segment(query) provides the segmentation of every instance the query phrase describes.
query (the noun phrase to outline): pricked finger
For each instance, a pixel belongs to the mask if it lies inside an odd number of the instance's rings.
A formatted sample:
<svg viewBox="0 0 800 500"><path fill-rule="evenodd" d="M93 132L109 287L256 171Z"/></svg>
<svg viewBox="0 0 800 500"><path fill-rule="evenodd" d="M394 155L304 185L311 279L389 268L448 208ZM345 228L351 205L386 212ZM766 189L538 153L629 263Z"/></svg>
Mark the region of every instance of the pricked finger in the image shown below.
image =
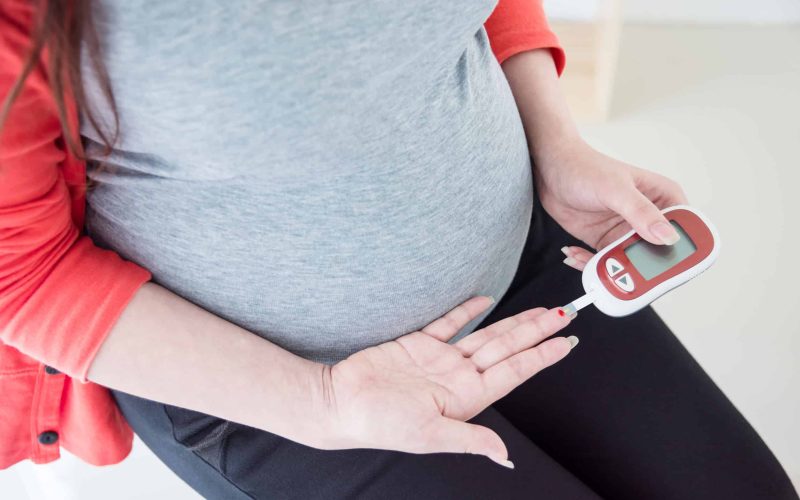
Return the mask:
<svg viewBox="0 0 800 500"><path fill-rule="evenodd" d="M569 324L570 318L559 313L558 309L551 309L539 315L528 321L523 322L507 332L496 337L482 346L470 357L479 371L485 371L496 364L538 344L543 340L549 337Z"/></svg>
<svg viewBox="0 0 800 500"><path fill-rule="evenodd" d="M458 341L455 345L461 352L465 356L470 356L485 344L500 335L510 330L523 322L528 321L546 312L547 308L539 307L540 308L529 309L515 315L505 318L471 334Z"/></svg>

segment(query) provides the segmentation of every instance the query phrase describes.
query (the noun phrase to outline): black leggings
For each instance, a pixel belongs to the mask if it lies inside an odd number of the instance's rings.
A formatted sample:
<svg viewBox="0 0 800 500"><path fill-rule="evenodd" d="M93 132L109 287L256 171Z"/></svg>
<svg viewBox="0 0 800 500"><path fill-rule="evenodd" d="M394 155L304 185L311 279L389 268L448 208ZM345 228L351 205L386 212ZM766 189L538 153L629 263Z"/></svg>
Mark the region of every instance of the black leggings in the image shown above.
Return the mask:
<svg viewBox="0 0 800 500"><path fill-rule="evenodd" d="M261 498L335 499L340 498L417 499L583 499L603 497L613 499L798 499L786 474L760 437L707 375L650 307L624 319L609 318L588 306L561 334L578 336L581 344L564 360L538 374L472 420L495 430L505 441L516 470L507 470L480 456L460 454L417 455L377 450L323 451L307 447L269 433L207 415L113 391L116 400L138 436L170 468L203 496L212 499ZM580 273L563 265L559 247L579 243L560 228L537 204L529 237L513 285L480 327L536 306L552 307L566 304L581 293Z"/></svg>

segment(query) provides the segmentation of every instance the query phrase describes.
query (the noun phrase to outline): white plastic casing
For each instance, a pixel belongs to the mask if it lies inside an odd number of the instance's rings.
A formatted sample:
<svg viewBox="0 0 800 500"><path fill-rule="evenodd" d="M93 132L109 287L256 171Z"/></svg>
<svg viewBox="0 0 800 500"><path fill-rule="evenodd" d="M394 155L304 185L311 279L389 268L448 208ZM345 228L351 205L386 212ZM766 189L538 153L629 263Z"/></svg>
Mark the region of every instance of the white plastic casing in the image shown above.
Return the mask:
<svg viewBox="0 0 800 500"><path fill-rule="evenodd" d="M582 283L585 291L592 294L594 306L607 315L615 317L627 316L643 308L665 293L685 283L709 268L717 258L720 248L720 239L717 231L706 216L690 206L678 205L661 210L665 214L673 210L682 209L693 213L707 226L713 237L713 244L710 254L691 268L658 284L640 296L629 300L623 300L612 295L601 281L598 272L605 272L605 268L598 271L598 263L601 258L633 235L635 231L630 231L594 255L585 266L582 276ZM658 281L658 275L653 279Z"/></svg>

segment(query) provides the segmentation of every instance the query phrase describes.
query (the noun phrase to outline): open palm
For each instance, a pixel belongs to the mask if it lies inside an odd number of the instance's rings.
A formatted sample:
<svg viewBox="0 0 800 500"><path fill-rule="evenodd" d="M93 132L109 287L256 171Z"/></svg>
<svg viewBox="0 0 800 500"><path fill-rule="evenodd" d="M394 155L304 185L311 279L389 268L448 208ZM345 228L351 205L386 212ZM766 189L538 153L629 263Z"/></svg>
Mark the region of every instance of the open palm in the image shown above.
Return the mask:
<svg viewBox="0 0 800 500"><path fill-rule="evenodd" d="M570 320L556 310L532 309L494 323L452 344L447 343L462 327L481 313L492 303L490 298L479 296L466 301L421 330L359 352L331 367L327 394L328 406L345 440L339 446L389 449L416 453L461 452L484 454L501 463L505 461L508 452L500 439L490 428L464 423L539 371L565 357L574 341L560 337L541 342L568 324Z"/></svg>

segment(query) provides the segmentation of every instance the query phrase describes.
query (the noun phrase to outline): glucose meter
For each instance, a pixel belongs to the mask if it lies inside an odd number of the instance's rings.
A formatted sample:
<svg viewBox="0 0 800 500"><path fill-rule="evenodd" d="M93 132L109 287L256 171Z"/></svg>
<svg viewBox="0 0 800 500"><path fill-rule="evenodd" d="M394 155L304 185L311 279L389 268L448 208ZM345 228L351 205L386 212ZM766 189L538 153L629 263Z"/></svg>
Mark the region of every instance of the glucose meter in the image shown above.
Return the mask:
<svg viewBox="0 0 800 500"><path fill-rule="evenodd" d="M661 210L665 217L681 237L674 245L657 245L648 242L632 230L594 255L585 266L582 276L582 282L586 295L561 308L570 315L592 303L602 312L610 316L619 317L626 316L643 308L665 293L685 283L710 267L716 259L720 248L720 241L717 231L707 218L694 208L681 205Z"/></svg>

